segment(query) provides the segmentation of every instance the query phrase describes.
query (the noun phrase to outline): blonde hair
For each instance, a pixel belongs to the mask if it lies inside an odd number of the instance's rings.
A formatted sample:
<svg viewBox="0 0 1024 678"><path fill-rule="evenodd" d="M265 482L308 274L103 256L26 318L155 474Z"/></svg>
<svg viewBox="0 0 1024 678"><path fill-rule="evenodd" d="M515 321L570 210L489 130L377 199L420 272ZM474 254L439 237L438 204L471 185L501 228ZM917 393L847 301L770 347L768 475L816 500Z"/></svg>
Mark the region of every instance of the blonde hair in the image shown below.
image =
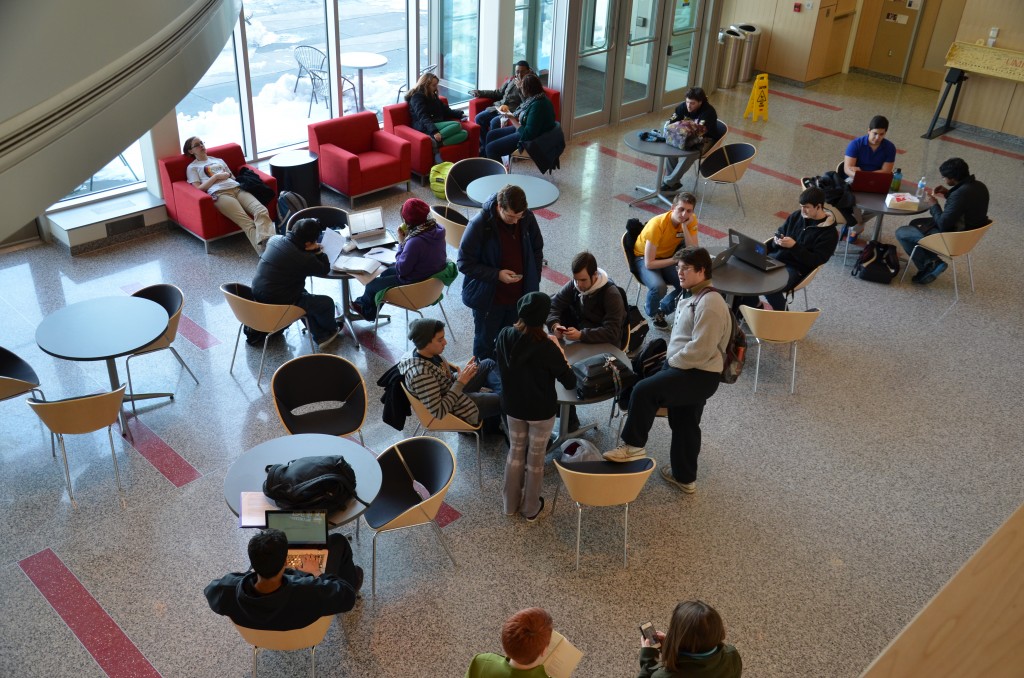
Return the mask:
<svg viewBox="0 0 1024 678"><path fill-rule="evenodd" d="M439 81L438 77L432 73L427 72L421 75L414 86L408 90L405 96L406 101L409 101L415 94L419 93L428 98L434 98L434 94L427 87L434 81Z"/></svg>

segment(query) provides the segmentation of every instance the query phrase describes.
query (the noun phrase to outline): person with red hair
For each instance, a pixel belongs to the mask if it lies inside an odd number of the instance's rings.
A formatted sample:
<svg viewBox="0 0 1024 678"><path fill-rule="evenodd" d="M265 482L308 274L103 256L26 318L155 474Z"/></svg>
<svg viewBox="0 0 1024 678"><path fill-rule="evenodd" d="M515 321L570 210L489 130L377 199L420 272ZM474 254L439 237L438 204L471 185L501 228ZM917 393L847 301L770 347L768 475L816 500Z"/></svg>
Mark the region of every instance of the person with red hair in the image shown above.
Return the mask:
<svg viewBox="0 0 1024 678"><path fill-rule="evenodd" d="M481 653L474 657L466 673L465 678L548 678L542 663L545 651L550 642L553 629L551 615L543 609L534 607L522 610L516 613L505 622L501 637L504 656L493 653Z"/></svg>

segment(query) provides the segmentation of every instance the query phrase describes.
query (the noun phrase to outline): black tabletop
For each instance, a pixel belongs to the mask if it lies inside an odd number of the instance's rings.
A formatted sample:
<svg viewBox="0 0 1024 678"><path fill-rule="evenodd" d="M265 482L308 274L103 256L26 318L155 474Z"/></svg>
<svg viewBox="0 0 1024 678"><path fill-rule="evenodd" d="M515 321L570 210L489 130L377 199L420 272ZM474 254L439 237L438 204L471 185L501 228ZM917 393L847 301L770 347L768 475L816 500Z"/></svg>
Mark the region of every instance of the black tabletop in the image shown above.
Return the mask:
<svg viewBox="0 0 1024 678"><path fill-rule="evenodd" d="M768 294L782 290L788 282L788 272L784 266L770 272L764 272L739 260L734 255L723 265L713 270L712 285L724 294L743 296L754 296L764 294Z"/></svg>
<svg viewBox="0 0 1024 678"><path fill-rule="evenodd" d="M272 157L269 164L272 168L279 168L299 166L305 166L317 162L318 158L318 154L305 150L292 150L280 153Z"/></svg>
<svg viewBox="0 0 1024 678"><path fill-rule="evenodd" d="M228 470L224 480L225 501L232 512L239 515L242 492L261 492L266 476L266 466L270 464L286 463L299 457L337 455L343 456L352 467L356 476L356 494L367 503L371 503L380 491L382 476L380 466L374 454L357 443L340 437L321 434L296 434L273 439L257 445L238 457ZM327 518L332 526L338 526L356 519L366 510L364 505L353 500L346 510L332 514Z"/></svg>
<svg viewBox="0 0 1024 678"><path fill-rule="evenodd" d="M689 150L680 149L663 142L649 142L643 141L638 137L639 133L648 130L634 130L624 135L624 143L631 149L647 155L658 157L664 157L673 158L697 156L699 153L699 149Z"/></svg>
<svg viewBox="0 0 1024 678"><path fill-rule="evenodd" d="M47 316L37 328L36 341L42 351L59 358L77 361L104 360L130 354L146 346L161 336L166 330L169 320L168 314L162 306L150 300L128 296L94 298L72 304Z"/></svg>

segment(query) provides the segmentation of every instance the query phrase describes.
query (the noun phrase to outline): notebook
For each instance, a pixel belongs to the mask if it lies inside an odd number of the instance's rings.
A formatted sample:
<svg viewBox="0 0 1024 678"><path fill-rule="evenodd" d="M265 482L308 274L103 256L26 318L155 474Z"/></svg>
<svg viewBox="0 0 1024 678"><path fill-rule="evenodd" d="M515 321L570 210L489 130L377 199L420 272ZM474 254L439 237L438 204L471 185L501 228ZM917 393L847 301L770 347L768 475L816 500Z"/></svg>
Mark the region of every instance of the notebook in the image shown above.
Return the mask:
<svg viewBox="0 0 1024 678"><path fill-rule="evenodd" d="M893 179L893 173L887 172L873 172L857 171L850 186L852 192L860 192L884 194L889 192Z"/></svg>
<svg viewBox="0 0 1024 678"><path fill-rule="evenodd" d="M765 272L771 271L785 266L784 264L775 259L767 256L767 248L764 243L739 232L733 229L729 229L729 243L736 248L733 254L740 260Z"/></svg>
<svg viewBox="0 0 1024 678"><path fill-rule="evenodd" d="M289 546L286 567L308 571L302 562L305 557L311 555L317 558L319 565L319 571L310 574L321 575L326 564L328 524L326 511L302 511L266 510L266 528L279 530L285 533Z"/></svg>
<svg viewBox="0 0 1024 678"><path fill-rule="evenodd" d="M358 249L367 249L397 242L386 229L384 225L382 207L375 207L364 211L351 213L348 217L350 237Z"/></svg>
<svg viewBox="0 0 1024 678"><path fill-rule="evenodd" d="M320 245L331 264L333 270L354 273L372 273L381 265L379 260L365 258L347 254L344 250L346 239L339 233L331 229L325 229Z"/></svg>

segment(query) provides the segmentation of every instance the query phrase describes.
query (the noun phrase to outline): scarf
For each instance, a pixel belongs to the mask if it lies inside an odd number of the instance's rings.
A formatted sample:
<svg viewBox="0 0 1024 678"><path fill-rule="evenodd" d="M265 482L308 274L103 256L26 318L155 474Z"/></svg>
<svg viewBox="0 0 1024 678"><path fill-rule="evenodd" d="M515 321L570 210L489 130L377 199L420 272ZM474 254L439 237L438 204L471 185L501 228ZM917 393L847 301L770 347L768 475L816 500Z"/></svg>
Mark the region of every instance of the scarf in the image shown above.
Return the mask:
<svg viewBox="0 0 1024 678"><path fill-rule="evenodd" d="M544 96L546 96L543 91L524 100L517 109L513 112L513 116L521 120L522 118L527 112L532 103Z"/></svg>

